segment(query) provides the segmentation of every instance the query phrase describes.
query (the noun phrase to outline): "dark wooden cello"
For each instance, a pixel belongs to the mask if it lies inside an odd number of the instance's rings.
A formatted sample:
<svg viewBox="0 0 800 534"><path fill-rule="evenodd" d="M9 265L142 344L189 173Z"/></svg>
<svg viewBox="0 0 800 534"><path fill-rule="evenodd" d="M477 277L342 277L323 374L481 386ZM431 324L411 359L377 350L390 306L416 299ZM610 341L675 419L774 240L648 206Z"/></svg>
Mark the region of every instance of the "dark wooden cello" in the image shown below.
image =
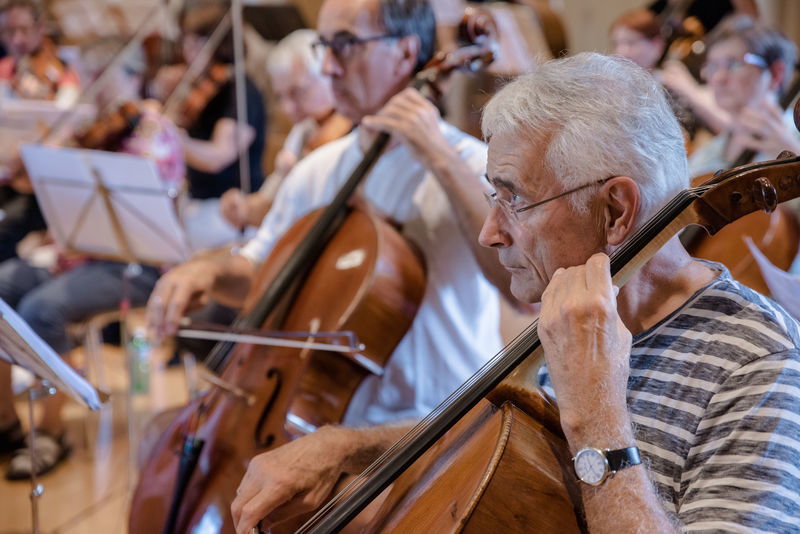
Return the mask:
<svg viewBox="0 0 800 534"><path fill-rule="evenodd" d="M388 141L388 135L382 135L330 205L301 219L276 246L246 307L247 313L235 323L235 330L247 332L264 329L307 332L306 337L315 338L326 332L353 332L359 341L339 355L330 350L257 348L222 344L211 354L211 365L222 371L221 379L210 392L189 405L168 428L144 469L131 507L130 532L188 532L200 527L215 532L233 532L229 507L250 457L281 444L320 425L341 420L354 390L367 373L378 373L411 322L423 292L423 268L410 247L390 225L362 208L349 208L350 197ZM436 64L422 70L416 82L427 83L456 68L472 68L492 57L484 45L475 45L436 59ZM347 345L336 337L332 344ZM187 452L179 457L178 448ZM381 288L370 291L371 284Z"/></svg>
<svg viewBox="0 0 800 534"><path fill-rule="evenodd" d="M583 528L574 512L582 506L569 481L574 479L567 461L570 457L553 419L555 412L551 403L534 387L536 364L541 348L535 322L368 469L365 473L299 531L305 533L337 532L393 481L394 485L368 532L464 532L577 532ZM653 254L687 224L698 224L713 234L731 221L758 210L774 211L779 203L800 196L800 157L786 152L778 160L745 166L718 176L706 184L681 192L641 227L611 256L611 270L615 285L622 286Z"/></svg>

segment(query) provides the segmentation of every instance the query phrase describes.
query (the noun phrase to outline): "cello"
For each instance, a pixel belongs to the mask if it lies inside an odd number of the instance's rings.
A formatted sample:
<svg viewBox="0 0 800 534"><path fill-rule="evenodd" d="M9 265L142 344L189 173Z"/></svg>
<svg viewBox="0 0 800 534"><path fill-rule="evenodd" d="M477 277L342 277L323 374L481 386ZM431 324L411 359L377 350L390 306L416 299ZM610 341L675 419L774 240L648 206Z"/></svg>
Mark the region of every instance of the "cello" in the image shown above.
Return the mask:
<svg viewBox="0 0 800 534"><path fill-rule="evenodd" d="M762 275L759 267L743 238L748 235L760 250L774 265L785 270L789 268L798 252L800 241L800 224L794 214L787 208L781 207L771 213L752 213L732 223L713 236L690 230L681 238L689 252L695 256L722 263L728 267L733 277L738 281L765 295L769 295L770 291ZM800 78L798 78L780 99L779 106L784 110L788 108L800 92ZM732 165L733 169L750 163L756 156L755 150L744 150ZM702 175L692 181L697 186L709 179L709 175Z"/></svg>
<svg viewBox="0 0 800 534"><path fill-rule="evenodd" d="M395 483L367 532L399 531L448 532L578 532L586 528L579 521L581 505L569 463L569 454L557 423L555 405L540 391L532 387L542 352L536 322L474 375L315 516L299 532L329 533L339 531L390 484ZM611 255L611 273L616 287L621 287L666 242L688 224L697 224L713 234L730 222L757 210L774 211L780 203L800 196L800 157L785 151L778 160L748 165L719 175L700 186L682 191L647 221Z"/></svg>
<svg viewBox="0 0 800 534"><path fill-rule="evenodd" d="M382 366L409 327L424 290L424 268L411 247L392 226L362 207L348 208L352 194L388 142L389 135L381 135L330 205L301 219L279 241L263 269L245 307L246 313L233 325L237 333L252 333L258 330L303 331L306 339L333 338L323 350L314 345L297 350L254 347L222 343L211 353L210 366L222 374L208 393L190 403L164 433L144 468L131 505L130 532L187 532L199 527L231 533L232 523L228 511L249 458L320 426L341 420L358 383L368 374L381 374ZM475 68L492 58L487 43L483 42L438 57L415 78L418 86L434 82L452 70Z"/></svg>

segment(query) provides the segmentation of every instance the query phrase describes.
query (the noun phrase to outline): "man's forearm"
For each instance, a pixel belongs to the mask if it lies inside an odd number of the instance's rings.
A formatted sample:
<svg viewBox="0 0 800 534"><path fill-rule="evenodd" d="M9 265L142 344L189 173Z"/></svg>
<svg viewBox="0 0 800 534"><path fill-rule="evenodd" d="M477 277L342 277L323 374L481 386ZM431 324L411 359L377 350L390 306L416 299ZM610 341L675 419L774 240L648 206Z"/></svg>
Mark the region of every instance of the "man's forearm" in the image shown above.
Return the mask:
<svg viewBox="0 0 800 534"><path fill-rule="evenodd" d="M372 427L350 428L341 426L325 427L321 430L328 432L333 439L347 448L347 452L343 465L344 474L357 474L363 471L382 454L405 435L414 425L410 422L406 421L395 424L386 424Z"/></svg>
<svg viewBox="0 0 800 534"><path fill-rule="evenodd" d="M584 510L589 530L592 534L600 534L624 532L656 532L664 534L681 532L676 526L677 521L665 511L650 478L645 464L624 468L597 488L580 482ZM626 413L618 418L607 413L585 418L592 423L579 428L565 428L572 454L585 447L616 449L627 447L636 444L629 417Z"/></svg>
<svg viewBox="0 0 800 534"><path fill-rule="evenodd" d="M250 260L238 254L209 258L210 265L217 269L217 273L210 297L222 304L233 307L241 307L249 292L256 273L256 268Z"/></svg>

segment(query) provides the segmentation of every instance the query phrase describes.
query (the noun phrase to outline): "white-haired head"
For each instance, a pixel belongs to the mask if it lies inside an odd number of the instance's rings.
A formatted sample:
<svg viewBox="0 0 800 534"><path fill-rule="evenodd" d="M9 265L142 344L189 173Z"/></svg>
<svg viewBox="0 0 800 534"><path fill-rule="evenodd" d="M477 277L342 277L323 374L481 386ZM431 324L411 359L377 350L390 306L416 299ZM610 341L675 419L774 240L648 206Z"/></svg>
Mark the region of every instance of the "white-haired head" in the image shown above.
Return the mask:
<svg viewBox="0 0 800 534"><path fill-rule="evenodd" d="M318 34L312 29L298 29L279 41L270 51L267 60L267 66L270 76L275 77L284 74L292 69L295 64L299 63L311 74L318 77L322 75L321 71L322 65L322 55L313 53L313 45L318 39Z"/></svg>
<svg viewBox="0 0 800 534"><path fill-rule="evenodd" d="M532 73L518 77L495 95L486 106L482 120L483 135L488 140L495 134L511 134L519 137L521 145L532 139L538 142L547 142L545 153L541 154L543 169L567 189L613 175L628 176L637 182L641 193L639 221L643 221L679 191L688 186L688 172L682 133L662 88L649 73L628 60L591 53L582 53L571 57L549 61L540 66ZM578 211L586 209L588 191L584 194L575 194L570 199L572 207Z"/></svg>

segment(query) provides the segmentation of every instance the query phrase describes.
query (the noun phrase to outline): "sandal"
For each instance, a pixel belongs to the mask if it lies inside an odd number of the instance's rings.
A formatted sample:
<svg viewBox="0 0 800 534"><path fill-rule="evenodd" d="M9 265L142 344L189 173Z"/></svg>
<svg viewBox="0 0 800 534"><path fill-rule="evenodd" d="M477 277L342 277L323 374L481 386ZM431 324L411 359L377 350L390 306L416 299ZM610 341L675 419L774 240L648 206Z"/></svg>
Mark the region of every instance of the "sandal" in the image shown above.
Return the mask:
<svg viewBox="0 0 800 534"><path fill-rule="evenodd" d="M25 435L23 431L19 419L12 424L4 429L0 429L0 455L3 455L11 453L21 448L25 447Z"/></svg>
<svg viewBox="0 0 800 534"><path fill-rule="evenodd" d="M67 458L71 449L64 439L64 434L56 438L44 431L37 429L35 443L35 472L37 476L46 474ZM30 437L25 440L29 446L17 450L9 463L6 473L6 479L11 480L28 479L34 466L30 452Z"/></svg>

